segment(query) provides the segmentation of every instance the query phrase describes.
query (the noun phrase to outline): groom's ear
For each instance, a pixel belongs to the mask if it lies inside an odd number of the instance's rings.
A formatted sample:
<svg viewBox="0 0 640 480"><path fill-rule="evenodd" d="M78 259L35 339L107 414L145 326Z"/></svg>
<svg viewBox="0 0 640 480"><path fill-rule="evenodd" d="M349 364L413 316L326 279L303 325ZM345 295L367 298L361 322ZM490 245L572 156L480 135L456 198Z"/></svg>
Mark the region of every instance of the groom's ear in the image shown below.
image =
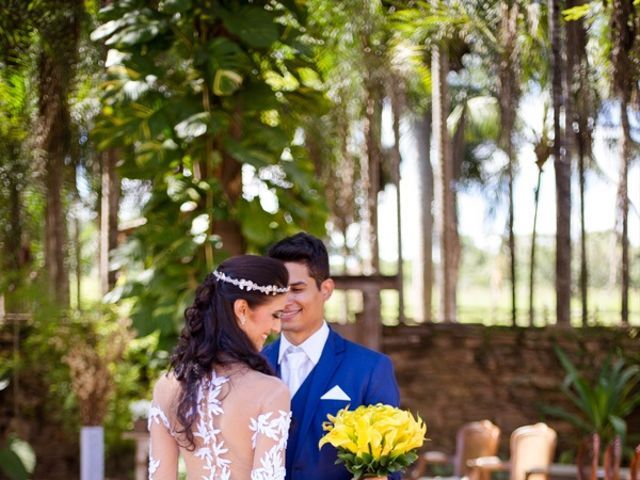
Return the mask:
<svg viewBox="0 0 640 480"><path fill-rule="evenodd" d="M320 292L322 296L324 301L327 301L331 296L335 288L335 284L333 280L334 279L328 278L321 283L320 288Z"/></svg>

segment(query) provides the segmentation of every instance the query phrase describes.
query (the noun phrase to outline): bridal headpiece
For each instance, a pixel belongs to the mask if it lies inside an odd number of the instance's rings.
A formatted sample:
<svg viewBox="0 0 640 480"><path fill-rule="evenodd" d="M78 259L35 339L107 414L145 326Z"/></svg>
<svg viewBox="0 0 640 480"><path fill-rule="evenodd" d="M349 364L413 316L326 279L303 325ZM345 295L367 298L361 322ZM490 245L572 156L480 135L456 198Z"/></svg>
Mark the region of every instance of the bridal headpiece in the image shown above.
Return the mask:
<svg viewBox="0 0 640 480"><path fill-rule="evenodd" d="M289 291L289 287L279 287L275 285L259 285L250 280L244 279L236 279L228 276L224 273L216 270L213 273L217 280L233 284L242 290L251 291L257 290L267 295L275 295L279 293L285 293Z"/></svg>

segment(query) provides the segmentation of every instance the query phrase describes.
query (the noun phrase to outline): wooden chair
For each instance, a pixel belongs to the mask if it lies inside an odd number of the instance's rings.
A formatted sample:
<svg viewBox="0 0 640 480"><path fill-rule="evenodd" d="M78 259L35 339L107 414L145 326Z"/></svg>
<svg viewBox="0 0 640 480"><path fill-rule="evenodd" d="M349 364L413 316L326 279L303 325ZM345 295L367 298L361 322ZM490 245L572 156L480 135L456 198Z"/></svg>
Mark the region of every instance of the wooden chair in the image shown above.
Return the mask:
<svg viewBox="0 0 640 480"><path fill-rule="evenodd" d="M635 451L630 463L629 476L629 480L640 480L640 443L635 449Z"/></svg>
<svg viewBox="0 0 640 480"><path fill-rule="evenodd" d="M468 475L467 461L478 456L494 455L497 451L500 428L487 419L464 424L456 433L456 447L454 455L449 455L439 451L426 451L419 458L416 466L408 477L411 479L428 478L423 476L430 465L452 465L454 477L459 478Z"/></svg>
<svg viewBox="0 0 640 480"><path fill-rule="evenodd" d="M578 447L576 456L577 480L597 480L599 464L600 448L600 436L596 433L594 433ZM587 472L586 465L588 465L589 469Z"/></svg>
<svg viewBox="0 0 640 480"><path fill-rule="evenodd" d="M482 457L470 460L466 463L470 468L470 479L487 480L492 472L499 471L508 471L510 480L529 480L538 476L547 477L546 472L551 464L555 451L557 436L556 431L543 423L518 427L512 434L510 440L510 460L505 462L494 456Z"/></svg>

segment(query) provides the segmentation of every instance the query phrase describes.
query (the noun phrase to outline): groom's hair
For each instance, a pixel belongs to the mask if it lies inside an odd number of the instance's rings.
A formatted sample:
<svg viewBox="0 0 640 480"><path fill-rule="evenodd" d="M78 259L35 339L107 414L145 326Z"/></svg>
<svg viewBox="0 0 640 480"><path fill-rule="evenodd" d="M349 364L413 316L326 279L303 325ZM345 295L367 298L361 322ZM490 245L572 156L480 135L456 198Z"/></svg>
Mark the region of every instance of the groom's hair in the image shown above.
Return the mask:
<svg viewBox="0 0 640 480"><path fill-rule="evenodd" d="M322 241L318 238L305 232L300 233L285 238L274 245L268 250L268 256L286 262L291 262L302 263L307 266L310 275L315 281L319 289L322 282L330 277L328 252Z"/></svg>

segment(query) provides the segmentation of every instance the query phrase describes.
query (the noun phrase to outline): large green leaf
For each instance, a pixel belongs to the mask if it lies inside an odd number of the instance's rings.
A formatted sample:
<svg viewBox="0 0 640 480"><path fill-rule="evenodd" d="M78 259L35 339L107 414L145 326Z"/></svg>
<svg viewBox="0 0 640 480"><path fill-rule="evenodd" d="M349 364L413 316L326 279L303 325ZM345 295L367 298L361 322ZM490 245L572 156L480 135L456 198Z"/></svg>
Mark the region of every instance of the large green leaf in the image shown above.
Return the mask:
<svg viewBox="0 0 640 480"><path fill-rule="evenodd" d="M182 13L188 11L192 6L192 0L162 0L158 6L158 10L164 13L172 15Z"/></svg>
<svg viewBox="0 0 640 480"><path fill-rule="evenodd" d="M240 219L243 236L252 244L259 247L264 247L272 243L274 239L274 234L272 224L274 221L274 215L263 210L257 197L251 201L242 201L238 206L238 218Z"/></svg>
<svg viewBox="0 0 640 480"><path fill-rule="evenodd" d="M253 147L249 140L243 141L237 141L231 138L225 138L224 145L227 152L238 161L242 163L247 163L257 168L261 168L274 163L276 159L262 149Z"/></svg>
<svg viewBox="0 0 640 480"><path fill-rule="evenodd" d="M245 5L231 12L227 11L221 9L221 16L226 27L230 32L238 37L244 42L252 47L261 48L267 48L274 44L279 38L279 30L273 13L266 10L261 5Z"/></svg>
<svg viewBox="0 0 640 480"><path fill-rule="evenodd" d="M0 471L4 473L10 480L26 480L30 478L35 468L36 458L32 447L26 442L17 438L11 438L8 443L4 448L0 448Z"/></svg>
<svg viewBox="0 0 640 480"><path fill-rule="evenodd" d="M220 69L215 72L212 88L215 95L222 96L230 95L237 91L241 86L243 81L243 77L234 71Z"/></svg>
<svg viewBox="0 0 640 480"><path fill-rule="evenodd" d="M136 24L128 26L118 31L112 35L105 41L105 45L110 46L116 46L120 47L133 46L142 43L148 42L153 39L166 32L168 27L166 20L152 20L141 17Z"/></svg>

